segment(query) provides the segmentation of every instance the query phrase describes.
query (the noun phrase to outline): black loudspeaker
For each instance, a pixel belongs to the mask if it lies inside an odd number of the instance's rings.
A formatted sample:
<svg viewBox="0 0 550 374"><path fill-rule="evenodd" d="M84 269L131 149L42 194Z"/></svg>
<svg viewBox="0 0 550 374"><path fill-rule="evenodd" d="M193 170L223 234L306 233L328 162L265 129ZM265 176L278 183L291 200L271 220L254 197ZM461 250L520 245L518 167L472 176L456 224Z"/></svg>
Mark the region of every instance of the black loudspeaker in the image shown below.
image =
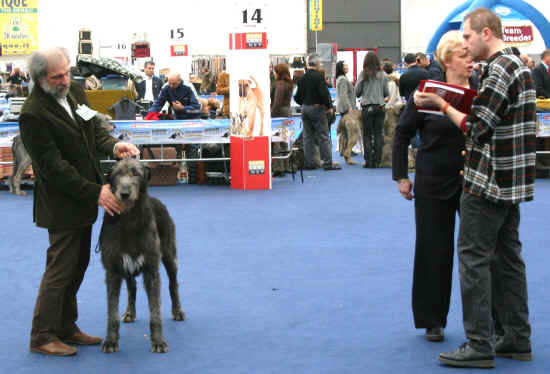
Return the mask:
<svg viewBox="0 0 550 374"><path fill-rule="evenodd" d="M78 53L81 54L88 55L92 55L93 49L92 42L90 41L80 41L79 44Z"/></svg>
<svg viewBox="0 0 550 374"><path fill-rule="evenodd" d="M84 40L89 41L92 39L91 36L91 30L87 29L81 29L79 32L79 40Z"/></svg>

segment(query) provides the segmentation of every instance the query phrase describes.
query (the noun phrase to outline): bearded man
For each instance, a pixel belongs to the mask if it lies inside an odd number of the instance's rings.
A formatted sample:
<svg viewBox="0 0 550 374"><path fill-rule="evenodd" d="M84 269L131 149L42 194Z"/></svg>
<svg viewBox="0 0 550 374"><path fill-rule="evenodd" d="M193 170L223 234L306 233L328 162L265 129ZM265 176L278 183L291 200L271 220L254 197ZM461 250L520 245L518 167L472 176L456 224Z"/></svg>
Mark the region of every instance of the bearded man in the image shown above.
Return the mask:
<svg viewBox="0 0 550 374"><path fill-rule="evenodd" d="M42 278L33 316L30 345L31 352L62 356L74 355L78 350L67 344L94 345L100 343L102 339L82 332L76 324L77 316L77 294L89 262L92 226L97 217L99 204L111 215L121 213L121 205L104 182L97 155L102 154L123 158L140 154L133 144L119 142L103 129L94 111L88 108L85 94L78 84L70 82L68 50L61 48L52 48L34 53L29 60L29 71L35 84L22 109L19 121L21 138L31 157L35 176L33 219L37 226L48 229L49 239L46 261L46 268Z"/></svg>

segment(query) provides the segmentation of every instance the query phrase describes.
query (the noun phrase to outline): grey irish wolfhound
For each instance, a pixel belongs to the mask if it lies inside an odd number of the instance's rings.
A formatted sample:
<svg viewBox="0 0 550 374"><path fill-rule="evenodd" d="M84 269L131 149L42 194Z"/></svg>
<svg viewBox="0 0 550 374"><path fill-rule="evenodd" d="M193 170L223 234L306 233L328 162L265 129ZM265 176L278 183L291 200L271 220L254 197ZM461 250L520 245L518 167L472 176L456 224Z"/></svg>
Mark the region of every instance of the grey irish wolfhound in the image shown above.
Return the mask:
<svg viewBox="0 0 550 374"><path fill-rule="evenodd" d="M108 311L107 334L102 347L102 352L109 353L118 351L119 331L119 298L122 279L126 280L128 291L128 307L121 319L125 322L133 322L136 318L135 302L136 296L136 282L135 277L142 272L144 285L148 297L150 314L150 333L153 352L163 353L168 351L168 345L163 335L162 328L159 265L161 259L168 274L170 295L172 302L172 313L174 320L185 320L185 315L180 305L177 277L177 255L174 223L165 205L157 199L148 195L147 186L151 171L137 160L125 159L117 163L111 171L109 179L113 193L122 203L124 210L120 215L111 216L105 213L99 241L102 262L106 272Z"/></svg>

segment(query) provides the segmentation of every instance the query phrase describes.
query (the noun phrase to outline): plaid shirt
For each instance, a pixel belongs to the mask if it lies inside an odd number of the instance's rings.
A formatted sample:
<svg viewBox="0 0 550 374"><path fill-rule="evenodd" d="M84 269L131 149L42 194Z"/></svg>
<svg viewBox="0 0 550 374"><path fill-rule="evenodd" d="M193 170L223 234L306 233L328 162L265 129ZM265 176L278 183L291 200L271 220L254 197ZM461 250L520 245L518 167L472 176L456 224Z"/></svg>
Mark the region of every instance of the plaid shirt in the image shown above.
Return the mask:
<svg viewBox="0 0 550 374"><path fill-rule="evenodd" d="M466 118L466 145L467 153L464 180L464 191L496 203L503 202L515 204L533 199L534 191L536 148L536 100L535 85L529 70L513 52L509 47L491 56L481 78L481 86L478 96L474 101L471 114Z"/></svg>

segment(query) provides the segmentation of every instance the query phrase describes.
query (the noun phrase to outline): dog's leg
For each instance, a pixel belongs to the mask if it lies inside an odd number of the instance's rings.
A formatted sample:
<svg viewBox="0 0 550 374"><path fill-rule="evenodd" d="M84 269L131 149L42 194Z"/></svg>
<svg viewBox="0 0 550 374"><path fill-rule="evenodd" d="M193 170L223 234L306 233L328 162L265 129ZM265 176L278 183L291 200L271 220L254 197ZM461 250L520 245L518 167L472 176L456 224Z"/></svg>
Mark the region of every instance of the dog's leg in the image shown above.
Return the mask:
<svg viewBox="0 0 550 374"><path fill-rule="evenodd" d="M107 336L101 348L104 353L110 353L117 352L119 349L118 343L119 339L119 328L120 324L119 319L119 298L122 279L120 275L107 271L106 278L107 289L108 309Z"/></svg>
<svg viewBox="0 0 550 374"><path fill-rule="evenodd" d="M172 311L173 319L176 320L181 321L185 320L185 314L181 307L178 288L179 288L177 280L177 264L175 260L163 256L162 261L168 274L169 280L169 288L172 304Z"/></svg>
<svg viewBox="0 0 550 374"><path fill-rule="evenodd" d="M260 117L260 135L258 136L263 136L264 134L264 108L263 103L262 101L258 101L258 109ZM260 97L259 99L261 99Z"/></svg>
<svg viewBox="0 0 550 374"><path fill-rule="evenodd" d="M17 195L26 195L26 192L22 191L20 187L22 177L25 171L29 166L31 164L31 160L30 156L26 150L20 137L21 136L17 136L13 139L12 150L13 158L14 162L12 175L9 177L8 181L10 192Z"/></svg>
<svg viewBox="0 0 550 374"><path fill-rule="evenodd" d="M256 112L256 106L254 106L248 114L249 124L249 128L248 135L249 137L253 137L254 135L254 131Z"/></svg>
<svg viewBox="0 0 550 374"><path fill-rule="evenodd" d="M168 345L163 335L162 328L161 310L160 291L160 278L158 268L150 270L144 272L143 275L144 286L147 293L150 313L150 329L152 352L157 353L163 353L168 352Z"/></svg>
<svg viewBox="0 0 550 374"><path fill-rule="evenodd" d="M136 281L134 277L130 277L126 279L128 298L128 302L126 311L121 318L123 322L128 323L136 321L136 304L135 306L136 298Z"/></svg>

